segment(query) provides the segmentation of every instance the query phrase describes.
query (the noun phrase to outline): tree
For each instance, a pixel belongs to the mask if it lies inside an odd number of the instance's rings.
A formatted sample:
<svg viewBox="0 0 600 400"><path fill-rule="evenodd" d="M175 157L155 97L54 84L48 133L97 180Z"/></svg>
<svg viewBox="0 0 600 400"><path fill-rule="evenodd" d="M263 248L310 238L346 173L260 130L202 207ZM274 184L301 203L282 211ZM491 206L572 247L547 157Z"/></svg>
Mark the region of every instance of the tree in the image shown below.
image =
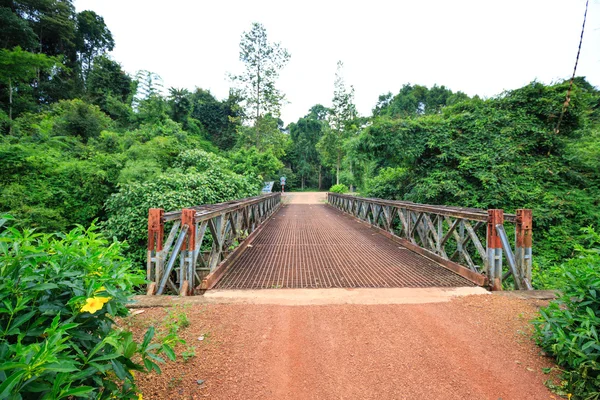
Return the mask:
<svg viewBox="0 0 600 400"><path fill-rule="evenodd" d="M127 125L132 115L132 99L135 88L133 80L128 74L123 71L119 63L110 59L106 56L102 55L95 58L91 71L89 73L86 84L87 98L93 103L97 105L105 112L111 116L114 120L118 120Z"/></svg>
<svg viewBox="0 0 600 400"><path fill-rule="evenodd" d="M400 90L398 94L394 96L389 92L380 96L377 104L373 111L373 116L387 116L393 118L401 118L412 117L425 114L435 114L440 113L442 108L447 105L451 105L469 98L466 94L459 92L454 93L443 85L439 86L435 84L430 88L420 85L405 84Z"/></svg>
<svg viewBox="0 0 600 400"><path fill-rule="evenodd" d="M294 171L300 176L301 188L304 189L308 180L318 171L319 175L318 185L320 190L321 178L321 166L319 154L316 147L326 128L326 118L328 110L323 105L315 105L310 110L308 114L304 117L299 119L297 123L293 123L289 125L290 135L293 143L292 156Z"/></svg>
<svg viewBox="0 0 600 400"><path fill-rule="evenodd" d="M81 11L77 16L77 26L76 41L78 49L82 72L82 77L85 82L91 69L94 58L108 51L112 51L115 44L111 32L104 23L104 19L93 11Z"/></svg>
<svg viewBox="0 0 600 400"><path fill-rule="evenodd" d="M37 37L29 24L10 9L6 7L0 7L0 48L12 48L16 46L20 46L25 49L32 50L36 45L37 41Z"/></svg>
<svg viewBox="0 0 600 400"><path fill-rule="evenodd" d="M351 134L357 130L355 125L357 116L356 108L353 103L354 97L354 89L352 85L348 91L342 76L343 63L338 60L336 74L334 84L334 96L332 102L332 107L329 113L329 129L326 130L317 147L326 165L333 166L336 172L336 184L339 184L340 170L345 151L344 142Z"/></svg>
<svg viewBox="0 0 600 400"><path fill-rule="evenodd" d="M187 122L187 118L189 117L192 110L192 104L190 98L191 93L185 88L179 89L172 87L169 90L169 101L171 114L170 117L175 121L181 123L185 125Z"/></svg>
<svg viewBox="0 0 600 400"><path fill-rule="evenodd" d="M240 75L232 76L233 80L241 83L247 110L247 114L254 122L255 145L260 149L260 120L265 114L269 113L279 118L280 108L285 96L274 85L279 76L279 72L289 61L290 55L286 49L282 47L280 43L268 43L266 30L262 24L254 22L249 32L244 32L240 42L240 50L239 59L245 64L245 71Z"/></svg>
<svg viewBox="0 0 600 400"><path fill-rule="evenodd" d="M44 54L36 54L22 50L18 45L12 50L0 49L0 82L6 84L8 89L9 103L9 120L12 121L12 110L14 90L17 84L27 83L35 78L40 70L49 70L61 62L59 59L54 57L49 57ZM10 129L12 133L12 124Z"/></svg>
<svg viewBox="0 0 600 400"><path fill-rule="evenodd" d="M234 91L230 91L228 98L222 101L217 100L209 91L198 88L191 95L192 108L191 117L200 122L209 139L220 148L226 150L231 149L235 144L237 136L237 130L241 123L243 113L239 103L240 99Z"/></svg>

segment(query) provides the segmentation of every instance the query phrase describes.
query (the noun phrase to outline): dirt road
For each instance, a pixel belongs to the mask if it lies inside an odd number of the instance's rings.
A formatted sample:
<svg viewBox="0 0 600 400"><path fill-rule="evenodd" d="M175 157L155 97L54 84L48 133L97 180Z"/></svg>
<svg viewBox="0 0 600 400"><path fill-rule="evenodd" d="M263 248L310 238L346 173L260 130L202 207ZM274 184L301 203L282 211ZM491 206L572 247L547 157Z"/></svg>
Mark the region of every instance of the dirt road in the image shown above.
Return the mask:
<svg viewBox="0 0 600 400"><path fill-rule="evenodd" d="M283 203L288 204L321 204L326 202L327 198L327 192L290 192L283 194L282 199Z"/></svg>
<svg viewBox="0 0 600 400"><path fill-rule="evenodd" d="M192 325L182 331L182 336L196 348L196 357L186 362L171 363L163 368L164 374L140 377L144 399L383 399L558 399L542 385L547 378L540 369L552 365L529 338L530 327L528 323L536 308L531 302L493 295L475 295L455 299L445 303L368 305L360 304L292 306L255 304L217 304L195 305L187 311ZM133 317L133 325L138 327L162 320L166 309L147 309L143 314Z"/></svg>

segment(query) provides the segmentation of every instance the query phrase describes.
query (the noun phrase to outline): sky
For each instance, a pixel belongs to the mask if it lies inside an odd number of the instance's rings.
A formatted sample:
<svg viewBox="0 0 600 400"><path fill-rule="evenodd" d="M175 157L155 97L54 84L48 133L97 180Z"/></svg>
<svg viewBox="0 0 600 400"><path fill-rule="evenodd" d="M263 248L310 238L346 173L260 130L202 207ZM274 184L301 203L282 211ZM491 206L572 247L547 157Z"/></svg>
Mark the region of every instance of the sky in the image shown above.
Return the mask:
<svg viewBox="0 0 600 400"><path fill-rule="evenodd" d="M504 91L521 87L534 80L549 83L570 78L575 62L586 0L398 0L340 1L326 0L278 1L256 0L201 1L107 0L74 0L77 11L92 10L103 17L117 44L110 55L130 74L142 69L154 72L162 77L165 87L209 89L218 99L226 98L231 85L227 73L242 73L243 66L239 59L239 43L242 32L250 30L252 22L260 22L266 27L269 41L281 43L291 54L290 62L282 71L277 85L290 102L282 107L282 118L285 124L297 121L316 103L330 107L337 60L343 61L345 83L355 87L355 103L360 115L370 115L380 95L388 92L397 93L404 84L444 85L454 91L462 91L471 96L492 97ZM600 86L600 0L590 0L587 22L577 72L595 86Z"/></svg>

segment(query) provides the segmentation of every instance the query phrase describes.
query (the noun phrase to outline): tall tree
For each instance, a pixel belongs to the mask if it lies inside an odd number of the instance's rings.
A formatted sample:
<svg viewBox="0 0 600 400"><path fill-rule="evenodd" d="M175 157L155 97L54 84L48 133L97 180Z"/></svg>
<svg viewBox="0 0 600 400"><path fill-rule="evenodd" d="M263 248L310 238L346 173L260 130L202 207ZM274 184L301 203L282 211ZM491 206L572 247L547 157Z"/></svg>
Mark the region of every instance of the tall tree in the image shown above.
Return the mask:
<svg viewBox="0 0 600 400"><path fill-rule="evenodd" d="M357 112L354 103L354 87L347 88L342 75L343 63L338 61L334 84L334 96L332 102L332 106L329 113L329 129L326 130L317 147L326 165L334 167L336 172L336 184L339 184L340 170L345 152L345 148L344 143L352 133L357 131L356 124Z"/></svg>
<svg viewBox="0 0 600 400"><path fill-rule="evenodd" d="M9 120L12 121L13 113L12 111L15 88L20 84L27 84L36 77L40 70L48 70L60 63L59 59L54 57L49 57L43 54L36 54L22 50L18 45L14 50L0 49L0 82L4 83L7 87L9 100ZM12 132L12 123L10 128Z"/></svg>
<svg viewBox="0 0 600 400"><path fill-rule="evenodd" d="M178 89L178 88L171 87L169 90L169 94L170 116L174 121L179 122L185 125L187 123L187 119L192 111L191 94L187 89L183 88Z"/></svg>
<svg viewBox="0 0 600 400"><path fill-rule="evenodd" d="M230 149L235 145L237 128L241 125L242 110L239 104L240 100L235 91L231 90L227 99L222 101L217 100L209 91L198 88L191 95L192 108L191 117L200 122L209 139L220 148L226 150Z"/></svg>
<svg viewBox="0 0 600 400"><path fill-rule="evenodd" d="M323 134L326 123L324 119L327 109L320 105L315 105L305 117L299 119L297 123L290 124L289 128L293 146L292 155L293 153L294 171L300 176L301 182L301 188L304 189L307 182L310 178L315 176L315 172L319 171L319 179L321 174L320 167L320 160L316 145ZM318 183L320 184L320 178Z"/></svg>
<svg viewBox="0 0 600 400"><path fill-rule="evenodd" d="M86 84L86 98L97 105L114 119L126 124L131 116L132 111L131 106L133 94L135 91L135 85L132 78L122 69L120 64L103 55L95 58L91 71L89 73Z"/></svg>
<svg viewBox="0 0 600 400"><path fill-rule="evenodd" d="M94 58L108 51L113 50L115 44L111 33L104 22L104 19L93 11L81 11L77 16L77 26L76 41L78 49L82 72L83 79L86 80L91 69Z"/></svg>
<svg viewBox="0 0 600 400"><path fill-rule="evenodd" d="M245 71L240 75L232 76L233 80L241 83L248 115L253 121L256 147L260 147L260 119L267 113L279 118L281 104L284 100L285 96L275 85L279 72L288 62L290 58L289 52L278 43L268 42L266 28L262 24L254 22L250 31L243 33L240 43L240 50L239 59L244 63Z"/></svg>

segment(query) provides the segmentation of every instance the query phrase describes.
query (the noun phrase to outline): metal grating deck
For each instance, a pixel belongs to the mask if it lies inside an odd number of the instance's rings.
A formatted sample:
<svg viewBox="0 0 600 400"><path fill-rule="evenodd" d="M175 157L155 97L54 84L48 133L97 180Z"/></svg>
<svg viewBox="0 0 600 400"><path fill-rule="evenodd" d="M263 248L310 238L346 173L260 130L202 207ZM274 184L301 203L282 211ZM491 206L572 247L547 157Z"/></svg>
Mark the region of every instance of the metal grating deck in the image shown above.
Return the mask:
<svg viewBox="0 0 600 400"><path fill-rule="evenodd" d="M446 287L475 286L473 283L426 258L403 247L350 217L326 205L284 205L267 223L252 243L230 267L214 288L225 289L306 288L405 287Z"/></svg>

